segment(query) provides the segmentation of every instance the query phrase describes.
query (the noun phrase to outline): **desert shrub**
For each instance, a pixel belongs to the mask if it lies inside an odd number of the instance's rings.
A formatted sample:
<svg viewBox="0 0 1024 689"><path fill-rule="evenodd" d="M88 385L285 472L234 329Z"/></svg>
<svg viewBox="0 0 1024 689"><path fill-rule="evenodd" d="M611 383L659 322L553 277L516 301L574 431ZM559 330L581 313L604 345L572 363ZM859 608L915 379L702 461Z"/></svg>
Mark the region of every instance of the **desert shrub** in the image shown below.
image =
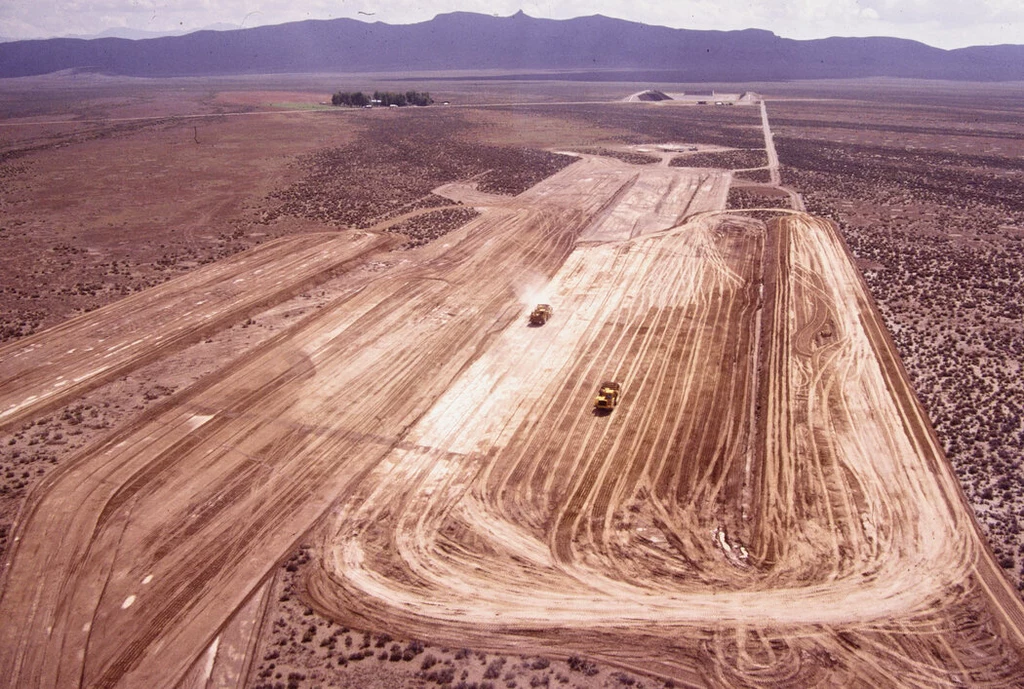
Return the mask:
<svg viewBox="0 0 1024 689"><path fill-rule="evenodd" d="M568 663L570 670L589 676L593 676L598 674L599 670L596 664L590 661L575 655L568 658Z"/></svg>
<svg viewBox="0 0 1024 689"><path fill-rule="evenodd" d="M489 663L483 675L484 679L497 679L501 674L503 668L506 662L504 658L498 657Z"/></svg>
<svg viewBox="0 0 1024 689"><path fill-rule="evenodd" d="M455 678L455 669L450 667L443 667L436 670L432 671L423 676L426 680L440 685L447 684L451 684Z"/></svg>

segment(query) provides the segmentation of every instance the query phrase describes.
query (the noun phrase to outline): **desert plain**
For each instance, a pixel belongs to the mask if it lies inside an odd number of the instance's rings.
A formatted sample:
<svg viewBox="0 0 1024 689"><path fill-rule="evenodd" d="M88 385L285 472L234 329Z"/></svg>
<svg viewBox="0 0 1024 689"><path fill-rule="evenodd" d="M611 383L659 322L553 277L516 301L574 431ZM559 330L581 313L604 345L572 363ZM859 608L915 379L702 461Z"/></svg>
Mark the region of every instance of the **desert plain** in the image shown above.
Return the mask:
<svg viewBox="0 0 1024 689"><path fill-rule="evenodd" d="M1022 417L1024 175L1019 86L887 80L734 85L654 84L663 93L708 93L708 103L630 99L648 84L516 79L506 75L339 75L147 80L70 73L0 82L0 558L0 680L8 687L615 687L1012 686L1024 684ZM438 103L429 107L353 109L324 106L335 89L429 90ZM611 414L594 411L593 395L605 379L621 383L622 401ZM555 310L545 326L529 327L526 315L539 302Z"/></svg>

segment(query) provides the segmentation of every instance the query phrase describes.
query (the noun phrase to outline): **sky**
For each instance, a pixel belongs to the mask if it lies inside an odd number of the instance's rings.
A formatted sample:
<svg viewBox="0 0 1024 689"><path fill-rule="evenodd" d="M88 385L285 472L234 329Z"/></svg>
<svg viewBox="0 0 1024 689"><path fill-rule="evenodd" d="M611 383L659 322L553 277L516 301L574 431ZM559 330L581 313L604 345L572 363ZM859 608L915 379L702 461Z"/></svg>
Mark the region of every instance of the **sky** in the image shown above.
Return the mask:
<svg viewBox="0 0 1024 689"><path fill-rule="evenodd" d="M805 39L833 36L892 36L911 39L942 48L1009 43L1024 44L1024 0L699 0L0 0L0 37L6 40L74 35L90 37L111 29L178 33L207 28L242 28L310 19L351 18L397 24L425 21L440 13L460 10L508 17L521 9L533 17L560 19L597 14L675 28L728 30L751 28L766 29L786 38Z"/></svg>

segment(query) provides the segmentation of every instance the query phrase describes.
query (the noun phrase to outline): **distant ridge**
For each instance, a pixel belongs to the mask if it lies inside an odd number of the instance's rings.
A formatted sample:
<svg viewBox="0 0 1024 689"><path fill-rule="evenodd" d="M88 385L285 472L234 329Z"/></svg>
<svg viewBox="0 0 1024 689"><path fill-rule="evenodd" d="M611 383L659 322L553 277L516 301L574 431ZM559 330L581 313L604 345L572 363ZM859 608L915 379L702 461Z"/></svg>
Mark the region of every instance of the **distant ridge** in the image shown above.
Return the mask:
<svg viewBox="0 0 1024 689"><path fill-rule="evenodd" d="M345 19L300 22L229 31L201 31L185 35L138 40L117 38L28 40L0 44L0 77L21 77L71 69L141 77L199 76L307 72L392 72L438 70L579 70L593 74L606 70L657 72L667 81L736 81L851 78L878 76L975 81L1024 81L1024 45L1004 45L945 50L912 41L894 38L834 38L800 41L782 38L764 30L700 31L652 26L597 15L566 20L536 19L520 13L508 18L455 11L418 24L394 25Z"/></svg>
<svg viewBox="0 0 1024 689"><path fill-rule="evenodd" d="M116 27L107 29L95 35L68 35L63 38L73 38L89 40L103 38L118 38L134 40L139 40L171 36L181 36L196 32L195 30L185 31L179 30L162 32L133 29L124 27ZM202 28L202 30L218 31L231 30L239 30L239 25L219 23Z"/></svg>

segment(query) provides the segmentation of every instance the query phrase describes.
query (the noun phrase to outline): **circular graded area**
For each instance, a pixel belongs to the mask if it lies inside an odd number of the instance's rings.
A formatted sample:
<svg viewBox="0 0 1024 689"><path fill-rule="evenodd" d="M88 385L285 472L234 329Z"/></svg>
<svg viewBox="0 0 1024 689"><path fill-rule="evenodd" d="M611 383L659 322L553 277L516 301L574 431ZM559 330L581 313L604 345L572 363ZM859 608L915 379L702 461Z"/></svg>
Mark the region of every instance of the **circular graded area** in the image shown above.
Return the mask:
<svg viewBox="0 0 1024 689"><path fill-rule="evenodd" d="M494 650L574 651L689 685L743 686L828 684L861 685L928 684L959 676L990 687L1021 680L1020 637L1012 633L979 650L984 628L1003 615L1015 625L1021 606L999 577L992 577L985 550L858 273L830 223L796 213L764 226L757 221L707 217L658 236L576 249L549 289L563 317L541 329L511 329L456 382L411 432L408 447L393 450L335 512L324 536L324 569L312 571L307 588L317 608L339 619L379 620L407 635L466 642ZM591 415L592 390L605 376L623 381L624 399L612 416Z"/></svg>

